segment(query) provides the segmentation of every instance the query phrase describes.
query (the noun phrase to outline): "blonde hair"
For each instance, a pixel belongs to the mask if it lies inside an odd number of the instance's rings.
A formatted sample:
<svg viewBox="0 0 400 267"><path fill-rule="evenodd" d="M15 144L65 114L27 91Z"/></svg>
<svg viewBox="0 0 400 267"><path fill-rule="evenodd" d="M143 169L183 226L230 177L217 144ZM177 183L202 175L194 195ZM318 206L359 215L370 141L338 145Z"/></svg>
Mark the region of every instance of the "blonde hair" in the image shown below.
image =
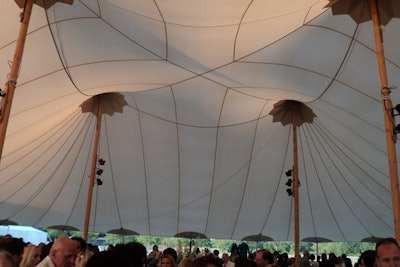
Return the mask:
<svg viewBox="0 0 400 267"><path fill-rule="evenodd" d="M33 267L36 265L32 265L32 261L35 257L35 254L37 250L39 247L34 246L36 245L28 244L29 245L25 246L22 259L19 265L19 267ZM37 258L38 256L40 260L40 251L38 255L36 255Z"/></svg>
<svg viewBox="0 0 400 267"><path fill-rule="evenodd" d="M93 254L91 251L83 251L78 253L75 264L75 267L84 267L89 259Z"/></svg>
<svg viewBox="0 0 400 267"><path fill-rule="evenodd" d="M160 257L159 265L157 266L161 266L162 260L163 258L167 258L169 259L169 263L170 263L172 267L175 267L176 265L176 263L173 257L174 256L172 256L168 254L163 254L161 258Z"/></svg>
<svg viewBox="0 0 400 267"><path fill-rule="evenodd" d="M177 267L191 267L193 263L193 260L189 258L184 258L179 262Z"/></svg>

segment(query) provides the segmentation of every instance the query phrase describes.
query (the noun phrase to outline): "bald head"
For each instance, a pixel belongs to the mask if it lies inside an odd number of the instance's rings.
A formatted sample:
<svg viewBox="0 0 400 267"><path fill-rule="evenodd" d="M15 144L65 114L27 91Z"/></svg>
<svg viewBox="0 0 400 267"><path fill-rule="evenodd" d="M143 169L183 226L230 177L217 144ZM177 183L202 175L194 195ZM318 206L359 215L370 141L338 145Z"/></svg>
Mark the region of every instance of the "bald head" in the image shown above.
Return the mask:
<svg viewBox="0 0 400 267"><path fill-rule="evenodd" d="M75 241L74 241L69 238L65 236L60 236L54 243L51 248L49 256L55 267L73 267L75 264L75 258L77 254L77 249Z"/></svg>

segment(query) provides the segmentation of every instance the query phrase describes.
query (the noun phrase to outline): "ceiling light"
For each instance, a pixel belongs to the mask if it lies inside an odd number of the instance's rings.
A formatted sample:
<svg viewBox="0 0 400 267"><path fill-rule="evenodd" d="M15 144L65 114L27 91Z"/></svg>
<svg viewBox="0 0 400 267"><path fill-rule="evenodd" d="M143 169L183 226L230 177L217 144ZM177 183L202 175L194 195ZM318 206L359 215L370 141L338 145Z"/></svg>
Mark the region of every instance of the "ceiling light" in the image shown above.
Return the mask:
<svg viewBox="0 0 400 267"><path fill-rule="evenodd" d="M398 104L393 108L392 109L392 110L396 110L397 112L397 114L393 114L393 116L395 116L400 115L400 104Z"/></svg>
<svg viewBox="0 0 400 267"><path fill-rule="evenodd" d="M399 124L396 126L395 127L393 131L394 134L396 134L400 133L400 124Z"/></svg>
<svg viewBox="0 0 400 267"><path fill-rule="evenodd" d="M104 164L105 166L105 160L103 158L99 158L101 159L98 159L99 165L103 166Z"/></svg>
<svg viewBox="0 0 400 267"><path fill-rule="evenodd" d="M103 173L103 169L97 169L96 173L97 175L101 175Z"/></svg>
<svg viewBox="0 0 400 267"><path fill-rule="evenodd" d="M293 194L292 189L289 188L286 190L289 196L292 196Z"/></svg>

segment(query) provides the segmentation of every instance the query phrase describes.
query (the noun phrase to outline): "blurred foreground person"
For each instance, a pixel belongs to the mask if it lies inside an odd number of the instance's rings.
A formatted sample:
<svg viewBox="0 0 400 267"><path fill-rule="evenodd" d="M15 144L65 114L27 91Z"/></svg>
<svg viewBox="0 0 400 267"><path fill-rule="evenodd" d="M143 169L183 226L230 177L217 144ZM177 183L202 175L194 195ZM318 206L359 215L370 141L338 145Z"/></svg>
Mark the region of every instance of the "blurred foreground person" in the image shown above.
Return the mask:
<svg viewBox="0 0 400 267"><path fill-rule="evenodd" d="M48 256L36 266L41 267L75 267L75 259L77 255L77 249L76 242L65 236L60 236L54 243L51 248Z"/></svg>
<svg viewBox="0 0 400 267"><path fill-rule="evenodd" d="M359 267L374 267L375 265L375 263L376 255L374 250L367 250L363 252L362 252L359 259Z"/></svg>
<svg viewBox="0 0 400 267"><path fill-rule="evenodd" d="M87 250L87 242L81 237L71 237L70 239L74 241L75 241L77 252L77 253L84 252Z"/></svg>
<svg viewBox="0 0 400 267"><path fill-rule="evenodd" d="M2 250L1 252L0 250L0 267L14 267L13 258L11 254L6 251Z"/></svg>
<svg viewBox="0 0 400 267"><path fill-rule="evenodd" d="M127 267L131 266L127 260L126 257L121 256L119 252L113 251L102 251L91 256L87 262L85 267Z"/></svg>
<svg viewBox="0 0 400 267"><path fill-rule="evenodd" d="M12 256L13 260L14 266L19 266L20 262L21 262L25 246L26 245L21 238L17 238L9 237L5 239L3 239L0 243L0 250L3 250L8 252Z"/></svg>
<svg viewBox="0 0 400 267"><path fill-rule="evenodd" d="M192 259L188 258L184 258L179 262L178 267L192 267L193 261Z"/></svg>
<svg viewBox="0 0 400 267"><path fill-rule="evenodd" d="M375 255L376 253L376 258L375 262L377 267L400 267L400 248L398 243L396 239L392 238L386 238L379 240L376 244Z"/></svg>
<svg viewBox="0 0 400 267"><path fill-rule="evenodd" d="M75 267L85 267L87 262L89 259L93 254L93 252L89 251L80 251L77 256L75 260Z"/></svg>
<svg viewBox="0 0 400 267"><path fill-rule="evenodd" d="M20 262L19 267L35 267L40 261L40 256L41 252L40 247L35 246L31 244L28 244L24 249L24 250L21 263Z"/></svg>
<svg viewBox="0 0 400 267"><path fill-rule="evenodd" d="M192 266L193 267L222 267L221 263L215 258L212 256L203 256L198 258L197 258L193 261Z"/></svg>

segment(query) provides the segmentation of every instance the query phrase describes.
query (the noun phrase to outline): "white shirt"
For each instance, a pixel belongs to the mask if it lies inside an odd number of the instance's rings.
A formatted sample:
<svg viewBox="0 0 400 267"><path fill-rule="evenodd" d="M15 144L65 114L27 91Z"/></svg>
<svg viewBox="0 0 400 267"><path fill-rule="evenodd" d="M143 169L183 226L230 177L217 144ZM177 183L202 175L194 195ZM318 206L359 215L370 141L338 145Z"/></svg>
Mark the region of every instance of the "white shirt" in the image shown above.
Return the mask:
<svg viewBox="0 0 400 267"><path fill-rule="evenodd" d="M48 255L47 257L42 260L36 267L55 267L55 265L54 265Z"/></svg>

